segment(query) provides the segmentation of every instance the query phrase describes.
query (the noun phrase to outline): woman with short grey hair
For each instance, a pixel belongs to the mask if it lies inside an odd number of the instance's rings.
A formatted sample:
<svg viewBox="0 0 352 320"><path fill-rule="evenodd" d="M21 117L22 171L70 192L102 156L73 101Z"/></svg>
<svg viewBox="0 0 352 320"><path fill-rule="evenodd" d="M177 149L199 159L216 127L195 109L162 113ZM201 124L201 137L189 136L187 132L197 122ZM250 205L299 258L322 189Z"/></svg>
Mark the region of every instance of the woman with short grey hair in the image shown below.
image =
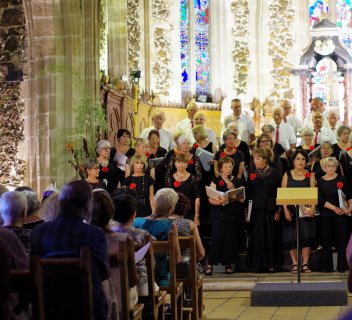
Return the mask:
<svg viewBox="0 0 352 320"><path fill-rule="evenodd" d="M333 258L332 245L335 244L337 251L337 270L340 272L344 272L348 269L346 257L346 249L348 241L348 230L349 216L352 210L352 201L350 191L345 178L337 173L338 161L333 157L326 157L323 161L323 166L325 173L317 182L318 192L318 202L321 219L321 233L322 255L322 271L329 272L334 271L333 264ZM338 194L342 192L344 193L346 200L345 206L341 209Z"/></svg>
<svg viewBox="0 0 352 320"><path fill-rule="evenodd" d="M8 191L1 196L0 201L0 214L3 220L4 220L3 227L14 232L19 238L23 244L28 254L31 248L31 229L23 229L23 222L27 214L28 207L28 203L26 198L21 192L15 191Z"/></svg>
<svg viewBox="0 0 352 320"><path fill-rule="evenodd" d="M142 218L140 217L135 219L133 226L147 231L155 238L158 240L167 240L170 232L173 232L175 237L176 263L181 262L181 253L178 238L177 228L171 219L167 217L172 214L174 210L179 197L173 189L169 188L161 188L155 195L155 209L153 214L148 217ZM165 255L162 256L156 255L155 272L155 280L159 286L164 286L169 284L169 280L168 261Z"/></svg>
<svg viewBox="0 0 352 320"><path fill-rule="evenodd" d="M98 178L101 182L105 182L105 185L107 185L107 191L111 194L117 187L119 182L123 180L124 174L116 165L112 160L110 156L111 145L109 141L105 140L99 140L96 145L97 160L99 165L98 167L99 173Z"/></svg>

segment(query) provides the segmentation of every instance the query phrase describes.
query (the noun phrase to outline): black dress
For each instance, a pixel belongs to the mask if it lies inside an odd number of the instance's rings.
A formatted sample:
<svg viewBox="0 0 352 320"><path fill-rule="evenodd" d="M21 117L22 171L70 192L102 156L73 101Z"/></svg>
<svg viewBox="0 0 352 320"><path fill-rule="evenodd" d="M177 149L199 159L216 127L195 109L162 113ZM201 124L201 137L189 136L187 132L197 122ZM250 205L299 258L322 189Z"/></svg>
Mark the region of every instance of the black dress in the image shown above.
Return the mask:
<svg viewBox="0 0 352 320"><path fill-rule="evenodd" d="M124 178L124 172L122 175L122 170L116 167L116 163L114 161L110 160L107 166L102 166L100 163L99 168L99 174L98 178L101 182L105 184L106 186L107 191L111 194L117 187L119 182L122 182Z"/></svg>
<svg viewBox="0 0 352 320"><path fill-rule="evenodd" d="M234 202L231 202L223 206L221 205L211 205L211 211L210 215L212 222L212 238L209 255L209 264L214 265L219 263L226 266L234 264L236 269L239 269L240 265L239 255L240 231L240 225L243 220L243 205L237 201ZM224 192L228 190L227 186L221 176L219 176L212 181L216 186L216 190ZM242 186L242 180L232 177L231 181L234 184L235 188Z"/></svg>
<svg viewBox="0 0 352 320"><path fill-rule="evenodd" d="M265 271L269 268L278 268L281 264L281 256L282 240L280 236L279 222L274 221L274 213L280 209L276 204L277 189L281 184L281 176L275 168L270 167L265 170L255 170L250 174L246 190L247 198L253 201L250 222L248 254L248 267L257 271Z"/></svg>
<svg viewBox="0 0 352 320"><path fill-rule="evenodd" d="M102 189L107 190L107 186L106 185L103 181L99 181L98 183L92 183L86 180L92 188L92 190L98 189Z"/></svg>
<svg viewBox="0 0 352 320"><path fill-rule="evenodd" d="M238 144L237 150L241 151L243 153L245 161L245 165L247 166L249 165L250 157L250 151L247 143L246 142L241 140L239 146ZM226 145L224 144L222 144L219 150L222 151L225 149Z"/></svg>
<svg viewBox="0 0 352 320"><path fill-rule="evenodd" d="M190 175L188 179L182 182L175 180L175 179L172 174L171 176L167 177L166 186L167 188L171 188L178 192L182 193L190 200L191 206L190 210L188 212L185 216L186 219L194 220L195 212L195 199L200 197L198 186L195 176L191 175Z"/></svg>
<svg viewBox="0 0 352 320"><path fill-rule="evenodd" d="M203 171L199 158L194 154L192 154L192 157L189 161L188 165L187 170L190 174L195 176L197 183L199 183L202 179ZM173 175L176 171L175 162L176 153L174 149L169 151L166 155L165 160L165 182L167 185L167 179Z"/></svg>
<svg viewBox="0 0 352 320"><path fill-rule="evenodd" d="M150 186L154 184L154 180L148 175L138 176L134 176L132 175L128 177L123 181L123 187L129 188L130 190L134 190L137 201L137 217L145 217L151 215L152 212L150 204L149 195Z"/></svg>
<svg viewBox="0 0 352 320"><path fill-rule="evenodd" d="M297 248L296 237L296 221L295 206L287 206L292 215L292 221L288 221L284 216L282 216L283 236L283 240L284 250L292 250ZM300 239L300 243L301 247L310 247L314 244L315 232L315 218L310 218L300 218L299 221ZM302 180L294 180L292 176L291 171L287 171L287 187L300 188L310 188L310 178L306 177Z"/></svg>
<svg viewBox="0 0 352 320"><path fill-rule="evenodd" d="M160 189L165 187L165 173L164 164L165 160L162 161L157 164L159 165L154 165L155 169L155 178L154 191L155 193ZM158 158L165 158L166 153L167 155L167 150L159 146L155 154L151 154L149 158L151 160Z"/></svg>
<svg viewBox="0 0 352 320"><path fill-rule="evenodd" d="M338 215L333 211L324 207L324 203L328 202L339 208L338 189L342 185L342 190L346 196L347 200L351 198L349 189L346 182L345 178L339 175L335 179L329 180L322 178L319 179L317 184L318 188L318 197L319 211L321 215L321 233L323 264L323 271L332 272L333 270L333 263L332 246L335 238L338 256L337 257L337 270L342 272L348 269L346 257L346 249L349 238L348 229L348 220L350 219L346 214Z"/></svg>
<svg viewBox="0 0 352 320"><path fill-rule="evenodd" d="M221 157L225 156L224 155L233 159L234 160L234 164L232 172L233 177L237 177L239 171L240 163L245 161L243 152L237 149L235 153L231 155L225 155L227 154L223 151L218 151L215 155L214 159L217 161L219 161Z"/></svg>

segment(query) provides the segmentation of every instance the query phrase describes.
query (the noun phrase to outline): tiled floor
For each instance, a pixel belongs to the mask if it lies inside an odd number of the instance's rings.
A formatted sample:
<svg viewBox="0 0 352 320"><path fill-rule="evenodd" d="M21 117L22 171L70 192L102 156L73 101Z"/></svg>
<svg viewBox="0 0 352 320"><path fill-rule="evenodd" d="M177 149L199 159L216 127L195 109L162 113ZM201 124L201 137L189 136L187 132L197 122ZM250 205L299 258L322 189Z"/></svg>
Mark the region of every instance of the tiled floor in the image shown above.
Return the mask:
<svg viewBox="0 0 352 320"><path fill-rule="evenodd" d="M349 295L349 306L306 307L250 307L250 291L205 291L204 293L205 315L207 320L213 319L214 320L299 320L338 320L345 310L352 307L352 295Z"/></svg>
<svg viewBox="0 0 352 320"><path fill-rule="evenodd" d="M222 272L209 277L205 278L204 288L205 288L204 294L205 316L207 320L273 320L338 320L341 316L348 308L352 308L352 294L348 294L349 306L303 307L250 307L250 289L258 282L295 282L296 276L286 272L273 274L235 274L231 276L227 276ZM345 282L347 277L347 273L343 274L337 273L326 273L312 272L314 273L302 275L302 282L317 281L340 281Z"/></svg>

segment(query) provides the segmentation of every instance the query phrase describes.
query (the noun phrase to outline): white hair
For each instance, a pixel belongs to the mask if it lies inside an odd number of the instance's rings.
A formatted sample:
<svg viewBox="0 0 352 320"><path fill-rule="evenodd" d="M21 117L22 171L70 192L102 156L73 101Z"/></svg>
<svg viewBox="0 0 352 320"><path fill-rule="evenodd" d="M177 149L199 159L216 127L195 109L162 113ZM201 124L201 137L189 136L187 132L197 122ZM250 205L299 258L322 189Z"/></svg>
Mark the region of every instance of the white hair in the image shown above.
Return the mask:
<svg viewBox="0 0 352 320"><path fill-rule="evenodd" d="M235 127L237 129L239 129L237 122L233 121L232 121L228 123L226 127L226 129L232 128Z"/></svg>
<svg viewBox="0 0 352 320"><path fill-rule="evenodd" d="M109 141L105 140L99 140L96 144L96 152L99 153L99 151L100 151L105 148L111 148L111 145Z"/></svg>
<svg viewBox="0 0 352 320"><path fill-rule="evenodd" d="M174 190L170 188L163 188L159 190L158 190L155 195L155 213L161 216L167 216L169 213L171 208L175 207L176 204L179 198L175 190Z"/></svg>
<svg viewBox="0 0 352 320"><path fill-rule="evenodd" d="M190 138L186 135L183 134L179 136L177 140L178 145L179 144L181 144L186 141L187 141L191 142Z"/></svg>
<svg viewBox="0 0 352 320"><path fill-rule="evenodd" d="M0 201L0 213L6 224L7 223L12 223L21 221L25 217L27 212L28 204L26 197L21 192L15 191L9 191L1 195Z"/></svg>

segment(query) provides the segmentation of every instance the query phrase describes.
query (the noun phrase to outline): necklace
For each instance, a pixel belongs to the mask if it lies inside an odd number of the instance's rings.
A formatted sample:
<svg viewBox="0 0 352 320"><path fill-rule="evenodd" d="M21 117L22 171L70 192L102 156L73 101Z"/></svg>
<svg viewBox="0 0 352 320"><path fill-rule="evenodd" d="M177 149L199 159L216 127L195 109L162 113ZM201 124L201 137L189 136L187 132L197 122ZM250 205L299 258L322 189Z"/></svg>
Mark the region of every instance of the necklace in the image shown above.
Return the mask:
<svg viewBox="0 0 352 320"><path fill-rule="evenodd" d="M297 172L295 171L297 170L293 170L294 174L295 175L299 177L300 176L304 176L304 172L299 173Z"/></svg>

